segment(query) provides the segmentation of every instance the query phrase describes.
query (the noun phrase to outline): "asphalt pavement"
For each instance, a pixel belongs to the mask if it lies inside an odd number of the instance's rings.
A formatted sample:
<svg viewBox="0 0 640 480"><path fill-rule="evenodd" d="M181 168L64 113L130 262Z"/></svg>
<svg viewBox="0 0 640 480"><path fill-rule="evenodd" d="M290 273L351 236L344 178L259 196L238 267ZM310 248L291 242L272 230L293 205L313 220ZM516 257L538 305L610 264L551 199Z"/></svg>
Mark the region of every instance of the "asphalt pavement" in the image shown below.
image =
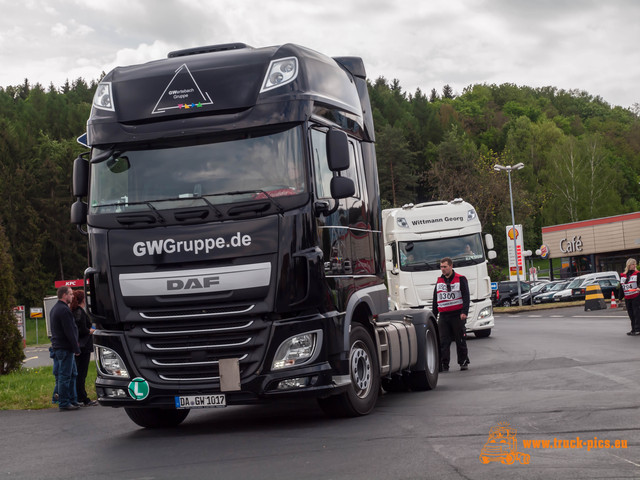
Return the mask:
<svg viewBox="0 0 640 480"><path fill-rule="evenodd" d="M279 403L193 411L182 425L175 429L143 430L130 421L121 409L97 407L59 413L56 408L34 411L0 411L0 478L66 480L205 478L249 478L283 480L304 478L310 480L340 479L351 480L406 479L483 480L560 478L567 480L640 478L640 337L626 336L630 322L622 308L587 312L580 306L553 310L521 311L510 309L496 314L496 326L489 338L469 338L471 365L467 372L454 368L440 376L437 389L429 392L386 393L379 398L376 410L366 417L347 419L327 419L313 400L284 400ZM503 455L483 462L482 455L495 427L508 423L518 436L511 448L527 455L525 463ZM599 441L623 442L624 448L609 448Z"/></svg>

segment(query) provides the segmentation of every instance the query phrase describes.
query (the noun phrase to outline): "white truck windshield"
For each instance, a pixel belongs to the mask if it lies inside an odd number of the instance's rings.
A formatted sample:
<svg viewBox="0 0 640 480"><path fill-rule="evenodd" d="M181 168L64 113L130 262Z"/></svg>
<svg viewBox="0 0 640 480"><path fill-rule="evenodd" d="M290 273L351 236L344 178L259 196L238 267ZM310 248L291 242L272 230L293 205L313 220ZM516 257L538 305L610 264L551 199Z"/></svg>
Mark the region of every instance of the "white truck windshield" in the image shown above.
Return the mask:
<svg viewBox="0 0 640 480"><path fill-rule="evenodd" d="M420 241L399 242L400 269L404 271L420 271L439 270L440 260L444 257L452 257L454 268L458 267L479 264L485 261L483 246L480 233L463 236Z"/></svg>

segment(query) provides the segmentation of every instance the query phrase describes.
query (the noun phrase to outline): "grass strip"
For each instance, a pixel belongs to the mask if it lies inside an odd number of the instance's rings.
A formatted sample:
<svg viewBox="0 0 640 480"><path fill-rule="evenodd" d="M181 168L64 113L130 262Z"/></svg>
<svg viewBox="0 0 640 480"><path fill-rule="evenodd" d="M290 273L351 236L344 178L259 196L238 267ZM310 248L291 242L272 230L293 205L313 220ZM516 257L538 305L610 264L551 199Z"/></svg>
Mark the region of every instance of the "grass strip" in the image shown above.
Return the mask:
<svg viewBox="0 0 640 480"><path fill-rule="evenodd" d="M43 366L45 367L25 368L9 374L0 376L0 410L32 410L58 407L50 402L55 384L55 379L52 373L53 366ZM86 383L86 388L89 398L96 399L95 387L96 371L95 362L90 362Z"/></svg>

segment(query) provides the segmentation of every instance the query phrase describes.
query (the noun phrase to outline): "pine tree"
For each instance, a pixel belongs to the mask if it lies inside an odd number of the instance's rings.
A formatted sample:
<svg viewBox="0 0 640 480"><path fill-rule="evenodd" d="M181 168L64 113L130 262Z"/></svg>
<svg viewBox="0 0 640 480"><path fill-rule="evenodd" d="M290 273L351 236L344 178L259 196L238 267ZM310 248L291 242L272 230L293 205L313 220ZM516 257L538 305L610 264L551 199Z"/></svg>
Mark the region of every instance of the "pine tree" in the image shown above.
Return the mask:
<svg viewBox="0 0 640 480"><path fill-rule="evenodd" d="M15 317L12 311L14 300L15 283L13 277L13 266L11 258L8 251L8 241L3 228L0 224L0 375L9 373L19 369L25 357L23 350L22 337L17 327Z"/></svg>

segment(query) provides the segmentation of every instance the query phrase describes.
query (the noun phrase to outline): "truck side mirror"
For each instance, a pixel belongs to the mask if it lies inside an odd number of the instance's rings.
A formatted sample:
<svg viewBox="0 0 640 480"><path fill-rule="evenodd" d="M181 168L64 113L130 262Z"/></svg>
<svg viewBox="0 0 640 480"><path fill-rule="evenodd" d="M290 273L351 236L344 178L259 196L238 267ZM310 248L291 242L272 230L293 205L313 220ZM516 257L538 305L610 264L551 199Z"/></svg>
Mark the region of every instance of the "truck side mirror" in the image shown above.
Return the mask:
<svg viewBox="0 0 640 480"><path fill-rule="evenodd" d="M70 217L71 223L79 226L84 224L87 222L87 218L88 208L86 203L79 199L71 205L71 215Z"/></svg>
<svg viewBox="0 0 640 480"><path fill-rule="evenodd" d="M326 144L329 169L334 172L348 170L350 161L349 154L349 149L347 135L343 131L331 128L329 131L326 138Z"/></svg>
<svg viewBox="0 0 640 480"><path fill-rule="evenodd" d="M355 194L355 186L353 181L351 178L343 177L334 177L331 179L330 186L331 194L334 199L338 199L350 197Z"/></svg>
<svg viewBox="0 0 640 480"><path fill-rule="evenodd" d="M491 250L487 252L487 258L490 260L492 260L496 258L497 257L497 253L493 250Z"/></svg>
<svg viewBox="0 0 640 480"><path fill-rule="evenodd" d="M88 194L88 186L89 164L88 160L80 156L74 160L73 169L73 195L76 197L86 197Z"/></svg>
<svg viewBox="0 0 640 480"><path fill-rule="evenodd" d="M492 235L490 234L486 234L485 237L485 243L486 247L488 250L492 250L494 248L494 244Z"/></svg>
<svg viewBox="0 0 640 480"><path fill-rule="evenodd" d="M393 253L392 246L390 245L385 245L384 247L385 261L385 269L390 272L394 274L397 274L397 270L393 264Z"/></svg>

